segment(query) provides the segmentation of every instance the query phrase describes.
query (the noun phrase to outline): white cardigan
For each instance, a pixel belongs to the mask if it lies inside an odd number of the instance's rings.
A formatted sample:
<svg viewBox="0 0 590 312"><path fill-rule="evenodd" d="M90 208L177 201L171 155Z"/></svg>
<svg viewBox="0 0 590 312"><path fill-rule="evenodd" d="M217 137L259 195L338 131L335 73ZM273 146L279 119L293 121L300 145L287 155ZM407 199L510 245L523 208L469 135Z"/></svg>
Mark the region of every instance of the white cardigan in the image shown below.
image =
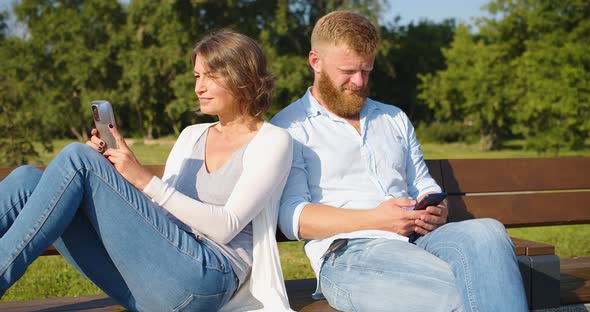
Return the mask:
<svg viewBox="0 0 590 312"><path fill-rule="evenodd" d="M250 277L226 305L220 311L291 311L286 293L275 236L280 198L291 168L292 154L292 140L288 132L266 122L245 149L243 157L243 170L225 206L218 206L202 203L175 190L175 183L185 161L190 158L197 140L211 124L199 124L190 126L183 130L171 151L167 161L162 179L154 176L143 192L165 210L194 230L221 244L231 241L248 223L252 222L253 236L253 263Z"/></svg>

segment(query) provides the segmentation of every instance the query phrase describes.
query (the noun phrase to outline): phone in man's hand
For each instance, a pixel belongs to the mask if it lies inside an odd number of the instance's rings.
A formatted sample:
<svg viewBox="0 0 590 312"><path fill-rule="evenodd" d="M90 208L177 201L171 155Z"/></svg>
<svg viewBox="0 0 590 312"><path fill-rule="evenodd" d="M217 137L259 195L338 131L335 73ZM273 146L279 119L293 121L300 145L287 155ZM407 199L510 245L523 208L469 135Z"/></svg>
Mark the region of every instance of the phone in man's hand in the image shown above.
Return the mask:
<svg viewBox="0 0 590 312"><path fill-rule="evenodd" d="M108 148L112 148L116 149L118 147L116 141L114 137L111 133L109 129L109 124L115 125L115 120L113 112L111 103L109 101L101 100L93 101L92 100L91 104L95 126L99 133L100 139L104 141L106 145L105 150Z"/></svg>
<svg viewBox="0 0 590 312"><path fill-rule="evenodd" d="M447 196L447 193L443 192L439 193L436 193L428 194L419 202L418 202L414 208L414 210L423 210L427 208L429 206L435 206L442 202Z"/></svg>

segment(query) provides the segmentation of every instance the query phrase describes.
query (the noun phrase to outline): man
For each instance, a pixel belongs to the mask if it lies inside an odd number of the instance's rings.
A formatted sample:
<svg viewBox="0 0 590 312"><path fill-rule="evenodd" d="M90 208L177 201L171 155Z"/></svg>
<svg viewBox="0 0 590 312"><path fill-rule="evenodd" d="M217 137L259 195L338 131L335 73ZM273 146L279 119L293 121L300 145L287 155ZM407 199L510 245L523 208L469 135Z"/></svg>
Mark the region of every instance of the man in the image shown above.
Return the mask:
<svg viewBox="0 0 590 312"><path fill-rule="evenodd" d="M526 300L512 245L501 223L490 219L480 219L446 224L448 212L444 205L431 206L424 210L411 210L417 201L427 194L440 192L440 188L429 174L411 122L400 109L367 98L369 74L372 70L379 41L378 30L367 18L351 12L337 11L326 15L317 22L312 33L309 62L314 74L313 85L302 98L290 105L274 117L272 122L289 130L295 142L292 168L281 202L279 226L288 238L306 240L305 251L318 278L317 296L324 295L332 307L344 311L518 311L527 311Z"/></svg>

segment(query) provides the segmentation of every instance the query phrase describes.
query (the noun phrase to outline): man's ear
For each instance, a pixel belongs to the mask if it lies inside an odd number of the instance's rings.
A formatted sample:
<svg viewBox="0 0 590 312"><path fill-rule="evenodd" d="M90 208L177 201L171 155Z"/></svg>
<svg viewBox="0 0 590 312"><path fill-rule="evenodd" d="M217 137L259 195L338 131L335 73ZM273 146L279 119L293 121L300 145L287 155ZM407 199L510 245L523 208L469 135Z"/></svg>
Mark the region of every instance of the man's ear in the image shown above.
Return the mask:
<svg viewBox="0 0 590 312"><path fill-rule="evenodd" d="M308 56L309 62L309 63L315 73L320 73L321 71L321 61L318 52L312 49L312 51L311 49Z"/></svg>

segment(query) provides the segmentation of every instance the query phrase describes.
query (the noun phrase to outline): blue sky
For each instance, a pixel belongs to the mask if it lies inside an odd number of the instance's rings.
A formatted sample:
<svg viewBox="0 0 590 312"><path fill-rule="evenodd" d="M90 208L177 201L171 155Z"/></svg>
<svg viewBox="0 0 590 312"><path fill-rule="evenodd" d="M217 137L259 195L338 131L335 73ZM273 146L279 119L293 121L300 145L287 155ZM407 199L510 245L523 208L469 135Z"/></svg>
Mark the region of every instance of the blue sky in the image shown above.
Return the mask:
<svg viewBox="0 0 590 312"><path fill-rule="evenodd" d="M454 18L458 21L461 21L473 25L471 17L477 17L484 16L485 12L480 8L490 0L386 0L389 4L389 10L384 15L383 21L392 20L396 15L400 15L401 19L400 24L405 25L412 21L416 23L421 19L427 19L438 23L446 18ZM0 0L0 9L4 9L9 8L13 0Z"/></svg>
<svg viewBox="0 0 590 312"><path fill-rule="evenodd" d="M400 24L405 25L412 21L416 23L422 19L427 19L435 22L439 22L448 18L454 18L459 21L469 24L473 24L472 17L480 17L488 14L480 8L490 1L488 0L386 0L389 4L389 10L387 14L384 14L384 20L392 19L397 15L401 16Z"/></svg>

